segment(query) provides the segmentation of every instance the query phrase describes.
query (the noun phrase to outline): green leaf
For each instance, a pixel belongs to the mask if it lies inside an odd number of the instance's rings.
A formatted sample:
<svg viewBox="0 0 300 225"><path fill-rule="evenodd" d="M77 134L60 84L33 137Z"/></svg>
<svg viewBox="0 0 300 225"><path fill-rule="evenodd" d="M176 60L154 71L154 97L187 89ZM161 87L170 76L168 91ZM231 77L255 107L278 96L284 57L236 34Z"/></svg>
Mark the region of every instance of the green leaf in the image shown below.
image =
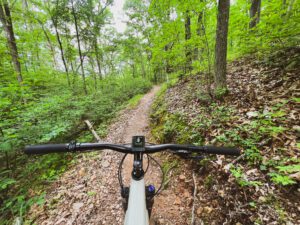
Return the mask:
<svg viewBox="0 0 300 225"><path fill-rule="evenodd" d="M289 173L298 172L300 171L300 163L299 165L295 165L281 166L279 166L275 167L281 172L285 172Z"/></svg>
<svg viewBox="0 0 300 225"><path fill-rule="evenodd" d="M284 175L281 175L277 173L270 173L267 175L271 176L271 180L277 184L283 185L284 186L294 184L298 183L297 182L293 180L289 177Z"/></svg>
<svg viewBox="0 0 300 225"><path fill-rule="evenodd" d="M0 191L3 190L7 189L10 185L16 183L16 180L9 178L5 178L5 179L0 181Z"/></svg>

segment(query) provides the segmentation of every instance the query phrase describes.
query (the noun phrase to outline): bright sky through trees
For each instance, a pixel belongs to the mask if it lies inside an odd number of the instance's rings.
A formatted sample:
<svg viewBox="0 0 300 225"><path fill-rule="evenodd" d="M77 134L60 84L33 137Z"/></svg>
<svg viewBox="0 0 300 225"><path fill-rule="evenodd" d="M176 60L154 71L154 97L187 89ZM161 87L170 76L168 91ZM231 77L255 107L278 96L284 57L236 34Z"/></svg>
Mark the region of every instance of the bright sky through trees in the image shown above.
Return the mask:
<svg viewBox="0 0 300 225"><path fill-rule="evenodd" d="M116 29L118 32L122 33L125 31L126 27L126 22L127 18L124 12L123 8L125 1L126 0L115 0L113 4L110 8L111 11L113 15L113 25Z"/></svg>

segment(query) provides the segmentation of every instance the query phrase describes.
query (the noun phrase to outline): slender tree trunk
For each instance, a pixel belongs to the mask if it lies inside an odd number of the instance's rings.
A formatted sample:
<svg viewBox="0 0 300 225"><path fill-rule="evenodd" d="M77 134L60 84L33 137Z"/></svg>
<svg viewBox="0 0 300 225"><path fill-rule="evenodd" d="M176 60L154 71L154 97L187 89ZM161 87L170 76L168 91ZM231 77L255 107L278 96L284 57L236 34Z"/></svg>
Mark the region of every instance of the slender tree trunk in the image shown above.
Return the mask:
<svg viewBox="0 0 300 225"><path fill-rule="evenodd" d="M142 77L145 78L146 76L146 72L145 68L144 61L142 53L142 50L139 51L139 52L141 63L142 73Z"/></svg>
<svg viewBox="0 0 300 225"><path fill-rule="evenodd" d="M251 21L250 19L249 27L252 28L253 28L259 23L260 17L261 0L251 0L250 17Z"/></svg>
<svg viewBox="0 0 300 225"><path fill-rule="evenodd" d="M203 25L202 27L203 21L203 14L204 14L202 10L198 15L197 22L197 26L196 33L199 38L204 35L205 32L204 27ZM196 60L200 58L200 54L203 52L203 48L201 49L200 50L198 46L197 46L194 51L195 51L194 55L194 59Z"/></svg>
<svg viewBox="0 0 300 225"><path fill-rule="evenodd" d="M53 45L49 36L42 22L38 20L38 21L40 25L47 40L51 53L53 60L54 67L57 68L57 63L55 55L55 51Z"/></svg>
<svg viewBox="0 0 300 225"><path fill-rule="evenodd" d="M296 0L291 0L288 6L287 13L289 15L290 15L293 9L293 8L295 1Z"/></svg>
<svg viewBox="0 0 300 225"><path fill-rule="evenodd" d="M189 15L189 11L186 11L185 24L185 38L186 42L191 39L191 20ZM192 68L192 56L190 47L186 43L186 48L185 52L186 56L186 67L189 72Z"/></svg>
<svg viewBox="0 0 300 225"><path fill-rule="evenodd" d="M134 79L135 77L135 67L134 63L131 64L132 70L132 75Z"/></svg>
<svg viewBox="0 0 300 225"><path fill-rule="evenodd" d="M33 68L36 69L36 64L39 68L41 64L40 55L39 38L39 36L37 35L35 35L35 41L31 44L30 45L31 49L28 51L30 51L32 56L33 56L34 52L36 57L34 63L32 63ZM25 26L28 32L32 34L34 33L34 27L29 18L27 21L26 16L30 14L30 9L27 0L23 0L24 16L24 18Z"/></svg>
<svg viewBox="0 0 300 225"><path fill-rule="evenodd" d="M229 18L230 4L230 0L219 0L218 3L218 7L217 26L216 35L215 56L215 77L216 89L222 88L226 88L226 76L227 44L228 26Z"/></svg>
<svg viewBox="0 0 300 225"><path fill-rule="evenodd" d="M87 91L86 85L85 74L83 66L83 58L81 50L81 45L80 43L79 32L77 18L74 7L74 3L73 0L71 1L72 5L72 12L74 20L75 25L76 35L78 45L78 49L80 60L80 65L82 74L83 82L83 87L85 94L89 93Z"/></svg>
<svg viewBox="0 0 300 225"><path fill-rule="evenodd" d="M17 75L17 79L20 85L22 85L23 79L22 75L20 62L19 58L18 51L14 34L13 26L11 16L10 10L8 4L6 0L0 0L0 20L3 25L6 35L8 45L12 59L15 71Z"/></svg>
<svg viewBox="0 0 300 225"><path fill-rule="evenodd" d="M89 62L91 66L92 70L92 74L94 81L94 88L96 92L97 89L97 79L95 71L94 62L92 57L89 57Z"/></svg>
<svg viewBox="0 0 300 225"><path fill-rule="evenodd" d="M62 44L59 33L57 27L57 23L55 19L51 16L51 19L55 30L57 41L59 45L61 56L65 70L68 84L69 88L71 86L70 81L69 75L69 71L67 66L64 54L64 52Z"/></svg>
<svg viewBox="0 0 300 225"><path fill-rule="evenodd" d="M102 77L101 65L99 51L97 43L97 40L94 40L94 47L96 58L96 62L97 64L98 74L101 81Z"/></svg>

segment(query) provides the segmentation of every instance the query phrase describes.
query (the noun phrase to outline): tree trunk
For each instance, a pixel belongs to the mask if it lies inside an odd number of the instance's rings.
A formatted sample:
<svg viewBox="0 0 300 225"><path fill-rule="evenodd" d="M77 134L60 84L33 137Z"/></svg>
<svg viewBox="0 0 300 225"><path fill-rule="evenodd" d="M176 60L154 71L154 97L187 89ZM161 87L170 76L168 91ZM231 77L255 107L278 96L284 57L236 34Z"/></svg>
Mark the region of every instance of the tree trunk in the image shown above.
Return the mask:
<svg viewBox="0 0 300 225"><path fill-rule="evenodd" d="M139 52L141 63L142 73L142 77L145 78L147 76L146 73L144 62L143 53L142 55L142 50L139 51Z"/></svg>
<svg viewBox="0 0 300 225"><path fill-rule="evenodd" d="M250 17L251 20L250 21L249 25L250 29L253 28L259 23L260 17L261 0L251 0Z"/></svg>
<svg viewBox="0 0 300 225"><path fill-rule="evenodd" d="M88 62L89 60L89 62L91 66L93 79L94 81L94 88L96 92L97 89L97 77L95 72L94 61L92 57L90 55Z"/></svg>
<svg viewBox="0 0 300 225"><path fill-rule="evenodd" d="M14 34L13 26L11 16L10 10L8 4L6 0L0 0L0 20L3 25L6 34L8 46L9 47L15 71L17 75L17 79L20 85L22 85L23 79L21 71L21 67L19 59L18 51Z"/></svg>
<svg viewBox="0 0 300 225"><path fill-rule="evenodd" d="M291 0L288 6L287 13L289 15L290 15L293 9L293 6L295 2L295 0Z"/></svg>
<svg viewBox="0 0 300 225"><path fill-rule="evenodd" d="M97 67L98 69L98 74L101 81L102 78L102 74L101 67L100 58L99 51L97 43L97 40L94 40L94 46L96 58Z"/></svg>
<svg viewBox="0 0 300 225"><path fill-rule="evenodd" d="M83 58L81 50L81 45L80 43L79 32L77 18L74 7L74 3L73 0L71 1L72 5L72 12L74 20L75 25L76 35L78 45L78 49L80 60L80 64L82 75L83 81L83 85L84 93L87 94L86 82L85 78L85 74L83 66Z"/></svg>
<svg viewBox="0 0 300 225"><path fill-rule="evenodd" d="M51 19L55 30L57 41L58 42L61 54L61 56L65 70L67 78L68 86L70 87L71 84L70 83L69 73L65 58L64 53L63 47L62 44L59 33L57 27L57 23L55 19L51 16Z"/></svg>
<svg viewBox="0 0 300 225"><path fill-rule="evenodd" d="M54 67L57 68L57 63L55 55L55 50L52 43L50 38L47 32L47 31L44 26L42 22L42 20L41 22L38 18L37 20L40 25L47 40L51 53L53 60Z"/></svg>
<svg viewBox="0 0 300 225"><path fill-rule="evenodd" d="M185 38L186 42L191 39L191 20L189 15L189 11L186 11L185 24ZM189 72L192 68L192 57L191 50L188 44L186 44L186 54L186 67Z"/></svg>
<svg viewBox="0 0 300 225"><path fill-rule="evenodd" d="M204 35L205 32L203 24L203 11L201 11L198 15L197 22L197 26L196 33L199 38L203 35ZM201 52L203 52L203 48L201 49L200 50L198 46L197 46L194 51L194 58L195 60L199 59Z"/></svg>
<svg viewBox="0 0 300 225"><path fill-rule="evenodd" d="M229 18L230 4L230 0L219 0L218 7L217 26L216 35L215 56L215 77L216 89L222 88L226 88L226 76L227 44L228 26Z"/></svg>

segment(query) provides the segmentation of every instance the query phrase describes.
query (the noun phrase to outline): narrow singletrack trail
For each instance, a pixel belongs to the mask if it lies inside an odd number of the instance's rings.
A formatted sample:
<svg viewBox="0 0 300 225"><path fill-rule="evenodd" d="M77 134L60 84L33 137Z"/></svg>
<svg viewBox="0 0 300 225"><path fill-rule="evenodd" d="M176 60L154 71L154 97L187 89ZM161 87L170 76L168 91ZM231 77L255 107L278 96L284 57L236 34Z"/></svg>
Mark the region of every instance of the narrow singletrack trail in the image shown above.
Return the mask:
<svg viewBox="0 0 300 225"><path fill-rule="evenodd" d="M36 206L31 208L29 217L34 218L34 223L43 225L96 224L123 224L124 214L121 202L120 190L117 177L118 166L123 154L107 150L101 153L99 152L86 156L82 155L77 164L63 175L58 181L53 184L46 197L46 202L43 207ZM133 109L126 109L121 112L117 119L109 128L109 133L105 141L112 143L130 143L132 135L145 135L147 140L150 140L149 119L149 114L153 100L160 87L156 86L140 100L140 103ZM181 216L187 210L177 202L179 193L174 192L174 190L180 190L180 188L170 189L164 190L162 194L155 198L151 224L186 224L186 216ZM158 188L161 178L161 174L158 167L150 163L150 167L145 177L147 184L154 184ZM130 174L132 166L132 161L131 156L125 160L123 168L125 184L129 185Z"/></svg>

